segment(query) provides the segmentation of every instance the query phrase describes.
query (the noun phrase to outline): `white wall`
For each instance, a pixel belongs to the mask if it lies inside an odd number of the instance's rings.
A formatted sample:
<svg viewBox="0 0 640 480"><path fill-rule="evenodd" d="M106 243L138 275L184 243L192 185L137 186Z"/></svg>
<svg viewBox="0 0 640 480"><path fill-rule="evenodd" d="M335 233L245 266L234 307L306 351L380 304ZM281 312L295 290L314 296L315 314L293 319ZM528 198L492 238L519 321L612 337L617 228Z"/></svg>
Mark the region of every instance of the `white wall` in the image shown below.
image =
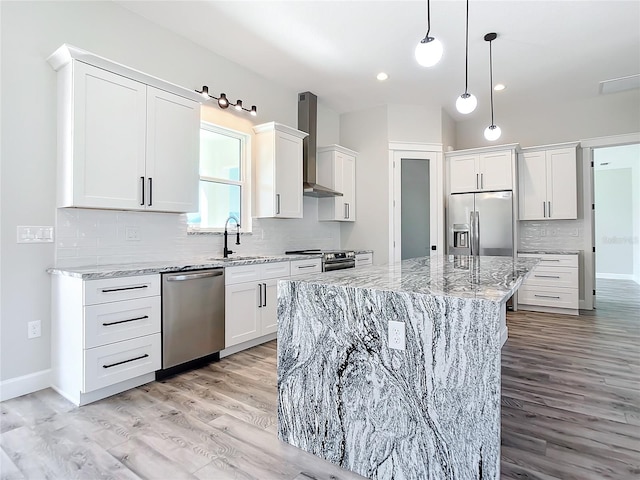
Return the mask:
<svg viewBox="0 0 640 480"><path fill-rule="evenodd" d="M640 131L640 90L636 90L597 96L587 101L535 106L529 105L511 110L500 110L496 107L495 123L501 127L502 137L496 142L489 142L484 139L483 132L487 125L488 114L477 111L472 113L469 119L457 123L456 146L457 150L489 145L493 143L505 144L510 143L519 143L523 147L575 141L583 139L636 132ZM496 93L497 103L500 97Z"/></svg>
<svg viewBox="0 0 640 480"><path fill-rule="evenodd" d="M188 88L199 88L206 83L213 92L224 91L232 98L240 97L248 104L258 105L257 123L276 121L296 127L297 123L297 94L146 20L111 2L0 2L1 36L1 96L2 100L1 191L1 310L0 381L45 371L50 367L50 279L44 270L53 264L55 244L16 245L16 225L54 225L56 221L55 194L56 137L56 75L45 59L63 43L68 43L123 64ZM221 236L186 236L184 216L122 212L103 212L61 209L56 240L61 262L70 264L88 261L111 262L136 257L179 258L192 253L206 255L221 252ZM304 199L305 220L255 220L253 237L244 237L240 252L281 251L290 246L339 246L340 225L314 222L316 199ZM339 116L320 105L318 133L323 143L339 143ZM140 226L143 240L135 247L122 242L121 227L133 223ZM42 319L42 338L27 340L27 321ZM220 117L232 127L239 123L232 112Z"/></svg>
<svg viewBox="0 0 640 480"><path fill-rule="evenodd" d="M420 105L407 105L389 104L387 107L387 138L392 142L406 142L439 143L442 141L442 132L441 109L422 106Z"/></svg>
<svg viewBox="0 0 640 480"><path fill-rule="evenodd" d="M456 146L457 125L453 118L443 109L441 109L442 137L443 152L455 150Z"/></svg>
<svg viewBox="0 0 640 480"><path fill-rule="evenodd" d="M340 144L359 153L356 162L356 222L343 224L341 230L342 248L363 248L372 249L374 253L374 263L379 264L387 263L389 254L389 184L388 169L389 157L387 125L387 107L382 106L371 109L340 115Z"/></svg>
<svg viewBox="0 0 640 480"><path fill-rule="evenodd" d="M594 149L594 181L595 205L596 276L600 278L628 278L640 283L640 144Z"/></svg>

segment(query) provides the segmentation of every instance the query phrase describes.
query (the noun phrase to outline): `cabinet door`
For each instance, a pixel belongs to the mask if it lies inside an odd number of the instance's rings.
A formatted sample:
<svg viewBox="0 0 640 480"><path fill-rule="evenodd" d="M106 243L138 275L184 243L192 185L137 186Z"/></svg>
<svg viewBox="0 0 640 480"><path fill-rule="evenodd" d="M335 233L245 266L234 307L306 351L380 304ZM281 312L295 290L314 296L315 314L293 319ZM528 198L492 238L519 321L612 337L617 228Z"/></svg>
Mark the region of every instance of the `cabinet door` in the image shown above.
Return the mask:
<svg viewBox="0 0 640 480"><path fill-rule="evenodd" d="M242 283L244 284L227 285L225 289L225 348L251 340L260 336L260 311L258 305L261 285L258 283Z"/></svg>
<svg viewBox="0 0 640 480"><path fill-rule="evenodd" d="M573 148L550 150L546 152L547 170L547 200L548 202L547 217L553 219L577 219L577 184L576 161L576 150Z"/></svg>
<svg viewBox="0 0 640 480"><path fill-rule="evenodd" d="M545 151L538 152L526 152L518 155L519 196L519 220L537 220L546 218L546 185L547 181Z"/></svg>
<svg viewBox="0 0 640 480"><path fill-rule="evenodd" d="M492 153L484 153L479 156L480 189L484 191L509 190L513 190L512 173L512 155L511 151L503 151Z"/></svg>
<svg viewBox="0 0 640 480"><path fill-rule="evenodd" d="M303 214L302 179L302 140L298 138L283 132L276 131L275 146L276 161L275 164L275 187L276 217L293 218L302 218Z"/></svg>
<svg viewBox="0 0 640 480"><path fill-rule="evenodd" d="M261 321L261 335L264 335L277 332L277 285L278 279L270 279L262 282L264 286L263 293L263 302L260 309Z"/></svg>
<svg viewBox="0 0 640 480"><path fill-rule="evenodd" d="M343 202L346 206L346 211L344 216L346 221L354 222L356 214L355 207L355 158L350 156L344 156L342 163L342 182Z"/></svg>
<svg viewBox="0 0 640 480"><path fill-rule="evenodd" d="M461 193L475 191L479 189L478 155L462 156L452 157L449 159L450 175L450 189L451 193Z"/></svg>
<svg viewBox="0 0 640 480"><path fill-rule="evenodd" d="M74 60L73 65L73 107L72 156L65 161L72 161L72 180L69 184L73 192L63 206L124 209L141 209L141 179L145 174L146 86L138 82Z"/></svg>
<svg viewBox="0 0 640 480"><path fill-rule="evenodd" d="M147 139L145 205L150 210L184 213L198 211L199 152L200 106L197 102L148 86L147 101Z"/></svg>

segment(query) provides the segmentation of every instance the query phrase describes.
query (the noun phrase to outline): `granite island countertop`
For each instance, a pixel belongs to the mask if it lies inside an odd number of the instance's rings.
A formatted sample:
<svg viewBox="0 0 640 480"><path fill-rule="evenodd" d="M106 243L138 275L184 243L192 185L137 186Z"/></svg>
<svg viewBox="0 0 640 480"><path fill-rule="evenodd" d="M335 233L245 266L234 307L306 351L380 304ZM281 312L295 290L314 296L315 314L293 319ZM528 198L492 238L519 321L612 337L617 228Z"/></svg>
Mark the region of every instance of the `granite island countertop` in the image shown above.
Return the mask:
<svg viewBox="0 0 640 480"><path fill-rule="evenodd" d="M512 295L539 260L534 258L519 258L514 261L511 257L485 256L481 257L465 256L446 256L423 257L405 260L399 263L367 267L355 270L350 269L296 277L296 281L323 284L342 287L349 287L422 294L438 295L465 298L482 299L499 302L504 302Z"/></svg>
<svg viewBox="0 0 640 480"><path fill-rule="evenodd" d="M241 255L231 256L226 259L219 257L211 257L207 258L197 257L191 260L182 260L147 262L124 264L91 265L75 267L54 266L47 269L47 273L74 277L86 280L164 273L226 267L255 264L300 260L306 260L310 258L320 258L320 254L316 255L284 255Z"/></svg>
<svg viewBox="0 0 640 480"><path fill-rule="evenodd" d="M540 260L535 258L439 256L410 259L396 264L297 277L278 282L278 435L280 439L303 450L371 479L396 478L421 480L500 479L500 438L501 326L505 329L505 302Z"/></svg>

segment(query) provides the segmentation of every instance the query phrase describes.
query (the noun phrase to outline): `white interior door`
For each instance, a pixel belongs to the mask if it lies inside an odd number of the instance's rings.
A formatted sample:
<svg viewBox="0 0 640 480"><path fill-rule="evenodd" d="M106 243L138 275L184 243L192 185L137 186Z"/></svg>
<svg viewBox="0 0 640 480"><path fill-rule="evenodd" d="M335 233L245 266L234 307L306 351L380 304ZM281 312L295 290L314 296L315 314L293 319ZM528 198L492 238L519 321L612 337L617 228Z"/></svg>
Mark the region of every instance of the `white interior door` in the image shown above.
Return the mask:
<svg viewBox="0 0 640 480"><path fill-rule="evenodd" d="M390 262L397 262L402 260L402 212L403 208L402 201L402 176L401 167L403 159L426 161L429 165L429 248L428 252L432 255L444 254L444 215L443 170L443 157L440 145L422 144L390 144L391 202L390 209L390 251L389 256Z"/></svg>

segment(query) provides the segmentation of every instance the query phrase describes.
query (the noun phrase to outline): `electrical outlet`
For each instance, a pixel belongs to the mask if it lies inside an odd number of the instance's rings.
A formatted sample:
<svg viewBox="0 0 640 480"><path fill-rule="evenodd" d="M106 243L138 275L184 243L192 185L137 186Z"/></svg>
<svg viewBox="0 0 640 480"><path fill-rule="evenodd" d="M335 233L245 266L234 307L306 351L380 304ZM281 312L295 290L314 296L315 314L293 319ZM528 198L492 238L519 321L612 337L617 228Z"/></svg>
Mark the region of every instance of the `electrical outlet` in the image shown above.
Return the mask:
<svg viewBox="0 0 640 480"><path fill-rule="evenodd" d="M125 240L128 241L139 241L140 239L140 231L138 226L126 226L125 229Z"/></svg>
<svg viewBox="0 0 640 480"><path fill-rule="evenodd" d="M388 327L388 331L389 347L393 349L401 350L405 350L405 323L396 321L389 321Z"/></svg>
<svg viewBox="0 0 640 480"><path fill-rule="evenodd" d="M41 321L37 320L35 321L28 322L28 337L29 339L41 337Z"/></svg>

